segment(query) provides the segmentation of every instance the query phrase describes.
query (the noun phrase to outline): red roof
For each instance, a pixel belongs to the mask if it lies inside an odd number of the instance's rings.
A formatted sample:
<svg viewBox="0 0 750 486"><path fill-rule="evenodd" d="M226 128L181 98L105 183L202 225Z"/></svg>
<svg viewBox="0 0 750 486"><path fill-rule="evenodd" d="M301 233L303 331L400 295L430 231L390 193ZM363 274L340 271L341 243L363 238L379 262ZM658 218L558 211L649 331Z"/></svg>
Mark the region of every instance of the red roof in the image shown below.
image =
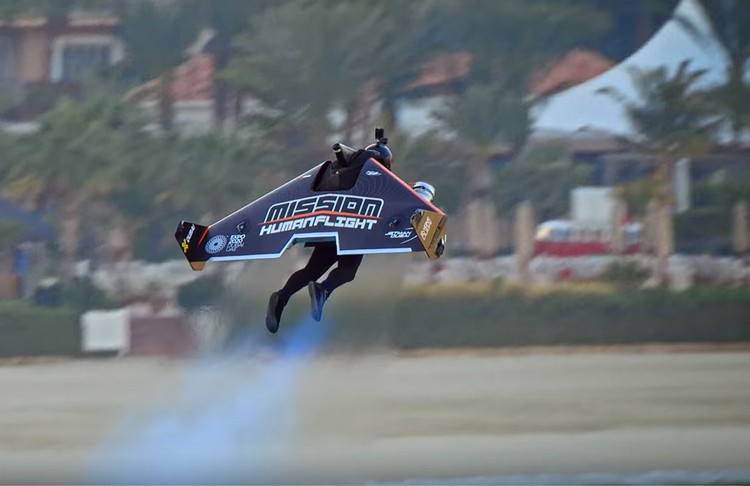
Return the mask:
<svg viewBox="0 0 750 486"><path fill-rule="evenodd" d="M211 54L202 53L195 56L186 62L176 68L171 89L172 94L175 99L186 100L208 100L213 98L214 60Z"/></svg>
<svg viewBox="0 0 750 486"><path fill-rule="evenodd" d="M213 55L206 53L202 53L194 56L174 69L174 75L170 90L173 98L177 100L212 100L215 69ZM157 90L160 77L140 85L132 89L125 95L126 100L150 94Z"/></svg>
<svg viewBox="0 0 750 486"><path fill-rule="evenodd" d="M533 77L530 92L535 95L555 93L588 80L604 72L616 64L613 61L594 51L583 49L574 49L558 60L550 64L549 68L539 70ZM215 69L213 55L206 53L202 53L193 57L175 69L171 90L174 100L212 100ZM468 52L454 52L437 55L423 64L418 78L405 87L404 91L441 86L465 77L470 73L472 58ZM136 87L127 94L126 99L151 93L158 87L158 78Z"/></svg>
<svg viewBox="0 0 750 486"><path fill-rule="evenodd" d="M583 49L574 49L553 64L546 70L542 70L533 77L531 93L537 95L555 93L584 82L601 74L615 65L613 61L594 51Z"/></svg>
<svg viewBox="0 0 750 486"><path fill-rule="evenodd" d="M438 55L427 61L421 66L419 77L408 85L404 87L404 91L409 91L417 89L443 85L462 78L468 75L470 71L472 56L467 52L452 52Z"/></svg>
<svg viewBox="0 0 750 486"><path fill-rule="evenodd" d="M613 61L594 51L583 49L574 49L561 58L553 62L545 69L541 69L533 76L532 85L530 90L532 94L551 94L581 83L599 75L615 65ZM420 88L426 88L444 85L462 78L468 75L471 68L472 56L467 52L455 52L438 55L427 61L421 68L419 77L405 87L403 91L409 91Z"/></svg>

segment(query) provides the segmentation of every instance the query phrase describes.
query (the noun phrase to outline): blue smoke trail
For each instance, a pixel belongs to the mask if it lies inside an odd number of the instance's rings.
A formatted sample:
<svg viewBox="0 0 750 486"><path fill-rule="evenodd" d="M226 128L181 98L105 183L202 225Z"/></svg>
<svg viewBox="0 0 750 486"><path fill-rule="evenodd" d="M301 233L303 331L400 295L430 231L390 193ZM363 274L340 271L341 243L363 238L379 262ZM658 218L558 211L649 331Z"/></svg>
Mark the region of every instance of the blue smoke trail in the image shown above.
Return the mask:
<svg viewBox="0 0 750 486"><path fill-rule="evenodd" d="M220 482L236 482L239 478L231 476L239 464L243 471L251 471L258 476L241 478L241 483L254 482L265 475L269 450L283 446L293 433L294 425L293 405L297 379L306 359L323 345L327 334L325 323L317 323L308 318L296 327L288 327L274 338L278 344L273 358L258 366L252 366L252 375L245 378L247 355L257 349L252 335L246 337L223 357L198 359L190 367L183 390L169 405L141 422L127 420L121 432L94 455L88 480L93 484L208 484ZM233 385L219 392L207 391L219 381L230 378Z"/></svg>

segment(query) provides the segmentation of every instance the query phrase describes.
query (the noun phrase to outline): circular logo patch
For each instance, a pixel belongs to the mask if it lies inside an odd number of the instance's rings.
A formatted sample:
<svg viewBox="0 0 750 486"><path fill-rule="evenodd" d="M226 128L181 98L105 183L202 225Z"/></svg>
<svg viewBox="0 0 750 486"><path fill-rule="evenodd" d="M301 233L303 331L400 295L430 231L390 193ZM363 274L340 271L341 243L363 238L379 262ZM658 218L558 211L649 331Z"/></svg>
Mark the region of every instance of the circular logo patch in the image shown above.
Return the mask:
<svg viewBox="0 0 750 486"><path fill-rule="evenodd" d="M216 235L208 240L205 246L205 251L210 254L214 254L220 252L225 246L227 242L226 236L222 235Z"/></svg>

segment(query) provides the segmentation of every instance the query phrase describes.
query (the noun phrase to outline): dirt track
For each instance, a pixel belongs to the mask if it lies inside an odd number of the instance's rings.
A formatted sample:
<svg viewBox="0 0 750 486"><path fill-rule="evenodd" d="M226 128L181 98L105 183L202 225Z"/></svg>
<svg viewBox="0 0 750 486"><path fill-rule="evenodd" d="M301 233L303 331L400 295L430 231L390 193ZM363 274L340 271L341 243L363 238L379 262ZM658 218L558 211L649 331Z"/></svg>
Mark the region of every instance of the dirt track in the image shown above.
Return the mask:
<svg viewBox="0 0 750 486"><path fill-rule="evenodd" d="M69 361L0 366L0 483L154 482L279 482L308 483L400 481L412 478L465 478L475 476L599 473L633 474L659 470L728 471L750 468L750 352L685 352L537 354L519 355L462 352L412 355L320 356L313 358L246 357L225 361L181 361L135 358Z"/></svg>

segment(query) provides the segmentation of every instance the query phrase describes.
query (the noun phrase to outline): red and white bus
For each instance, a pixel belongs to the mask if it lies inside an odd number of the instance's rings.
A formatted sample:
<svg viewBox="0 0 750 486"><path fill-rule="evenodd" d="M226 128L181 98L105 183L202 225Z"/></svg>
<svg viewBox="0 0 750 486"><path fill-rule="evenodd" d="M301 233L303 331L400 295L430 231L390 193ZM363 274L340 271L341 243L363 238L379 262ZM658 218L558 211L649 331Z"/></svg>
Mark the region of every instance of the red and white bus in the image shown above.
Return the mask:
<svg viewBox="0 0 750 486"><path fill-rule="evenodd" d="M606 254L612 252L612 230L609 226L598 224L586 223L568 220L552 220L541 223L537 226L535 238L535 255L542 255L566 257L596 254ZM624 246L624 251L629 254L639 252L641 248L642 227L641 223L627 223L622 226Z"/></svg>

